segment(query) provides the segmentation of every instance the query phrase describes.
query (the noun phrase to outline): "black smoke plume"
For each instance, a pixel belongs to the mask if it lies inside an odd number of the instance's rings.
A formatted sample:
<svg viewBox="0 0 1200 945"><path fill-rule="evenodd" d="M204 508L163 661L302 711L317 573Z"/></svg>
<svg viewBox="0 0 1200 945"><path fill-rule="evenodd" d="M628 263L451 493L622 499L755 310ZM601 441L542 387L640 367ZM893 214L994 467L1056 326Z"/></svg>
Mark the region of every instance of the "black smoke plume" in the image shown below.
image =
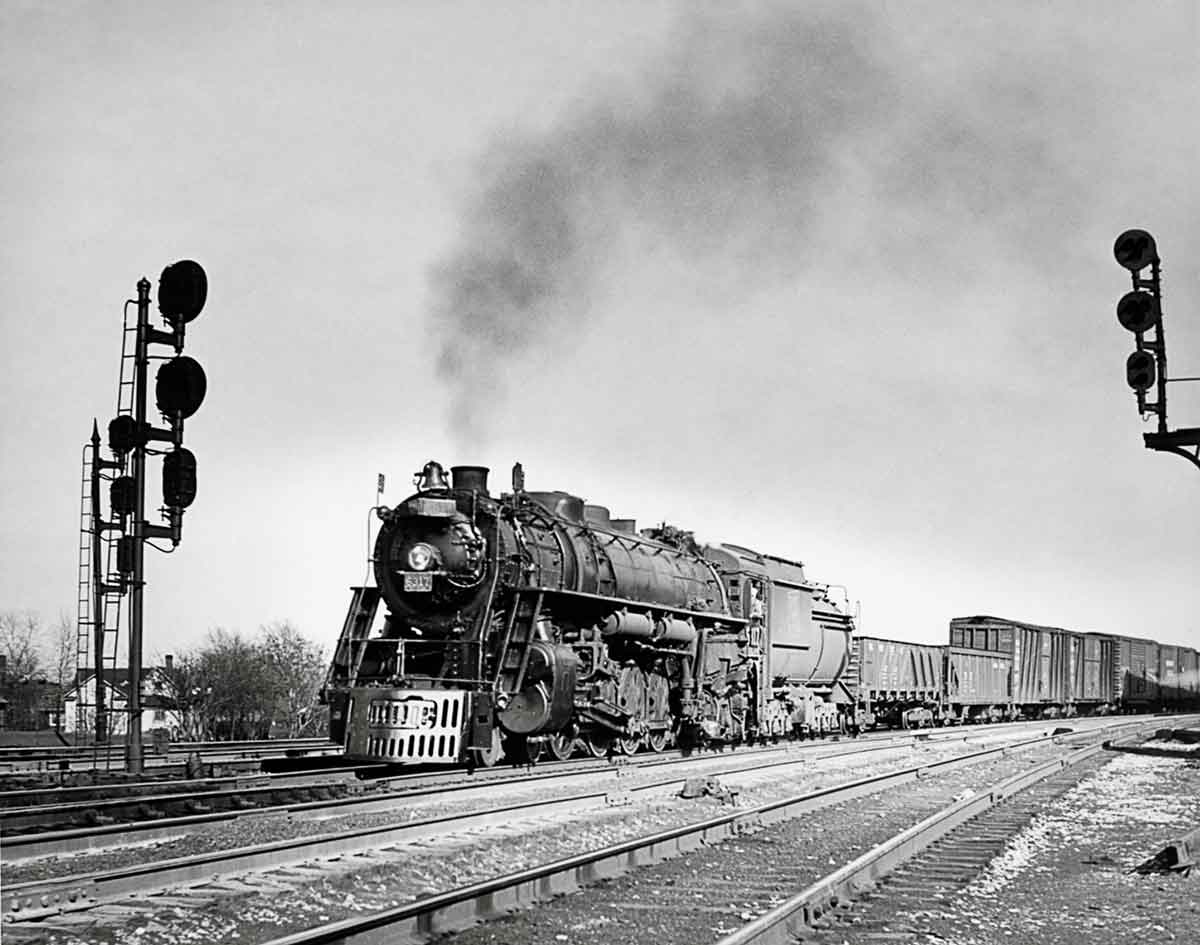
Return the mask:
<svg viewBox="0 0 1200 945"><path fill-rule="evenodd" d="M505 381L528 368L534 355L558 351L586 315L596 279L612 247L629 229L652 233L674 252L706 264L719 261L738 278L757 282L790 277L821 261L824 234L850 225L861 259L884 258L892 265L925 265L941 249L940 267L954 250L944 231L981 217L1004 221L1015 199L1047 186L1053 161L1030 115L1039 108L1039 63L1026 61L1013 73L983 57L948 88L922 77L923 61L893 44L891 28L879 20L883 7L804 5L804 9L723 12L690 17L680 25L661 62L647 65L634 80L600 89L547 132L493 145L479 163L480 188L466 205L456 246L432 271L432 326L440 341L438 372L448 385L453 429L476 446L503 398ZM1020 236L1049 221L1063 201L1061 193L1047 203L1045 219L1009 220Z"/></svg>

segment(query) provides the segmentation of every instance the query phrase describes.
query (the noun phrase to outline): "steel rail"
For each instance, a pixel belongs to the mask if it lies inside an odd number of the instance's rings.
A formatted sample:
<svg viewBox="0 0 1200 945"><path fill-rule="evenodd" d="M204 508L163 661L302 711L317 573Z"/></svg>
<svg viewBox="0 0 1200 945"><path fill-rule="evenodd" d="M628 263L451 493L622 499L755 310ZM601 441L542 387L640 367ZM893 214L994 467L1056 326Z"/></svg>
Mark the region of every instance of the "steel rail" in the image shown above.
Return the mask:
<svg viewBox="0 0 1200 945"><path fill-rule="evenodd" d="M257 795L267 798L291 792L316 791L333 787L362 784L358 768L316 770L306 774L288 773L284 774L256 773L226 778L156 783L159 790L140 793L121 790L132 786L113 785L118 796L100 797L94 796L46 804L6 807L0 806L0 830L5 842L30 834L39 835L38 828L58 827L71 830L80 818L102 815L111 819L124 816L136 823L140 818L130 816L143 808L180 810L195 804L235 806L234 797L246 798ZM104 786L87 790L103 792ZM143 782L136 787L151 787Z"/></svg>
<svg viewBox="0 0 1200 945"><path fill-rule="evenodd" d="M606 806L613 791L592 789L552 800L540 799L472 813L462 813L335 833L302 837L113 870L5 885L0 894L0 906L8 919L33 919L67 911L83 911L126 896L169 887L210 881L220 877L302 863L316 859L351 854L446 832L446 827L452 824L455 830L510 822L514 817L553 810L558 813ZM830 751L817 755L789 753L787 758L763 761L724 774L742 774L773 768L786 768L826 759L906 747L902 742L882 742L872 745L847 745L840 751ZM685 773L621 789L647 796L678 788L688 779ZM1012 746L999 746L964 756L974 759L1010 750ZM945 760L909 770L917 772L947 765ZM1059 736L1045 735L1021 744L1035 744ZM318 806L320 802L292 806L289 811ZM407 795L391 799L391 807L412 797ZM843 788L833 788L813 794L817 798ZM241 816L269 815L263 810ZM860 783L871 786L873 778Z"/></svg>
<svg viewBox="0 0 1200 945"><path fill-rule="evenodd" d="M589 759L567 763L571 770L551 770L535 774L478 780L479 774L450 784L442 782L371 796L357 796L183 815L173 817L0 837L0 851L10 863L74 853L91 852L185 836L204 826L235 822L239 819L302 814L327 818L391 810L416 798L453 793L463 798L481 795L498 786L509 787L612 772L615 768ZM758 756L770 757L784 753L800 753L813 760L899 748L919 742L928 744L977 739L1014 731L1012 724L973 729L933 730L865 737L847 743L819 742L727 754L700 754L687 757L678 756L648 755L626 761L625 770L642 772L654 768L694 763L730 761L736 763ZM421 775L407 775L395 780L421 780ZM1044 723L1017 723L1023 726L1044 727ZM732 769L729 773L737 773L757 767Z"/></svg>
<svg viewBox="0 0 1200 945"><path fill-rule="evenodd" d="M260 742L216 743L173 743L163 755L147 754L145 767L155 771L181 766L192 753L199 753L204 762L210 764L233 764L300 755L319 756L343 752L343 748L325 738L298 740L271 740ZM123 761L123 749L108 748L97 751L85 746L64 746L60 749L0 748L0 776L9 777L38 774L58 775L65 771L79 771L109 768L115 771Z"/></svg>
<svg viewBox="0 0 1200 945"><path fill-rule="evenodd" d="M596 774L610 774L618 768L586 758L569 770L552 770L522 776L432 784L387 793L181 815L168 818L0 837L0 848L6 861L14 862L168 839L189 834L197 827L248 818L304 813L326 812L327 818L390 810L421 796L454 794L464 797L481 794L500 786L511 787ZM685 757L666 758L661 755L647 755L640 763L631 759L623 767L626 772L644 772L659 767L728 761L735 764L763 756L768 759L764 764L732 769L731 774L763 767L905 747L919 741L926 744L971 740L986 733L954 731L901 735L844 743L819 742L728 754L702 754ZM197 794L195 800L283 791L287 786L275 785L259 787L247 783L240 788ZM781 754L802 754L803 758L769 760ZM128 799L111 802L122 807L134 802ZM191 795L167 799L177 804ZM0 825L5 815L0 811Z"/></svg>
<svg viewBox="0 0 1200 945"><path fill-rule="evenodd" d="M990 757L1045 743L1105 734L1102 729L1087 732L1045 736L832 786L614 845L428 897L366 916L350 918L272 940L264 945L373 945L385 941L406 941L458 931L479 921L569 892L583 886L750 831L815 810L974 763ZM1156 723L1132 723L1140 728Z"/></svg>
<svg viewBox="0 0 1200 945"><path fill-rule="evenodd" d="M966 822L1029 787L1067 768L1094 757L1111 745L1136 738L1139 733L1130 733L1119 739L1064 753L1021 773L1003 780L986 790L955 802L880 844L821 879L744 927L720 939L717 945L790 945L826 913L844 903Z"/></svg>

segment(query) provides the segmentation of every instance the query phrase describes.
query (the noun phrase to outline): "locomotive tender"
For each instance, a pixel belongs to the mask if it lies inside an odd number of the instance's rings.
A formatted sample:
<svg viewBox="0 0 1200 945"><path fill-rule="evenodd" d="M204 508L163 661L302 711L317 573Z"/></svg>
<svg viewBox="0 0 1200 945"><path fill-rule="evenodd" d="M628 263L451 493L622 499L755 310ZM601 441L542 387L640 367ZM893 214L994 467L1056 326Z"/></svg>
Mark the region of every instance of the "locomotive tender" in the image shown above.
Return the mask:
<svg viewBox="0 0 1200 945"><path fill-rule="evenodd" d="M376 510L382 523L373 552L375 586L353 587L351 604L323 691L331 716L331 737L353 758L392 762L495 764L502 755L534 759L545 750L563 759L579 746L597 755L711 741L728 742L837 728L848 716L853 697L841 681L849 661L853 619L829 597L828 587L808 581L801 563L728 544L700 547L688 533L667 525L645 530L567 492L526 492L520 463L514 469L512 491L496 497L488 491L486 467L454 466L448 481L442 466L431 460L415 478L416 493L394 507ZM386 605L382 627L376 627L379 603Z"/></svg>

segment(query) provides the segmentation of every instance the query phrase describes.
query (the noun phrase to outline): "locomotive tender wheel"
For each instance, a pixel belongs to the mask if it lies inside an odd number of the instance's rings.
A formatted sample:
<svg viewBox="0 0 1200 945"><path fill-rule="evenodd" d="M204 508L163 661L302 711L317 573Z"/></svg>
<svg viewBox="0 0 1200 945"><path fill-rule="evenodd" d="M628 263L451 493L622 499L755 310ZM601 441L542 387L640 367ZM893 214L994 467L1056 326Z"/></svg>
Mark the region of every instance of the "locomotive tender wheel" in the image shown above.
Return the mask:
<svg viewBox="0 0 1200 945"><path fill-rule="evenodd" d="M649 733L646 740L648 746L652 752L659 753L665 750L668 739L668 733L664 731Z"/></svg>
<svg viewBox="0 0 1200 945"><path fill-rule="evenodd" d="M549 734L546 741L547 746L552 756L559 761L566 761L572 756L575 746L575 739L572 734L561 732Z"/></svg>
<svg viewBox="0 0 1200 945"><path fill-rule="evenodd" d="M640 735L618 739L618 746L622 754L630 756L635 755L639 749L642 741Z"/></svg>

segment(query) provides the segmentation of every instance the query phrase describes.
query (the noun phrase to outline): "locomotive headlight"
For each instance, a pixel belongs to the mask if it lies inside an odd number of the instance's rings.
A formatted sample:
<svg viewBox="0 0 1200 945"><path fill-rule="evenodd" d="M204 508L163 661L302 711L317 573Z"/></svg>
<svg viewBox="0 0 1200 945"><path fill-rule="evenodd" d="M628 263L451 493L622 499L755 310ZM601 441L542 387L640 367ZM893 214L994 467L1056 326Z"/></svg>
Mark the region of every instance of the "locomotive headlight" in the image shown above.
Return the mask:
<svg viewBox="0 0 1200 945"><path fill-rule="evenodd" d="M408 552L407 559L411 570L422 571L429 569L435 561L435 549L426 543L417 543Z"/></svg>

